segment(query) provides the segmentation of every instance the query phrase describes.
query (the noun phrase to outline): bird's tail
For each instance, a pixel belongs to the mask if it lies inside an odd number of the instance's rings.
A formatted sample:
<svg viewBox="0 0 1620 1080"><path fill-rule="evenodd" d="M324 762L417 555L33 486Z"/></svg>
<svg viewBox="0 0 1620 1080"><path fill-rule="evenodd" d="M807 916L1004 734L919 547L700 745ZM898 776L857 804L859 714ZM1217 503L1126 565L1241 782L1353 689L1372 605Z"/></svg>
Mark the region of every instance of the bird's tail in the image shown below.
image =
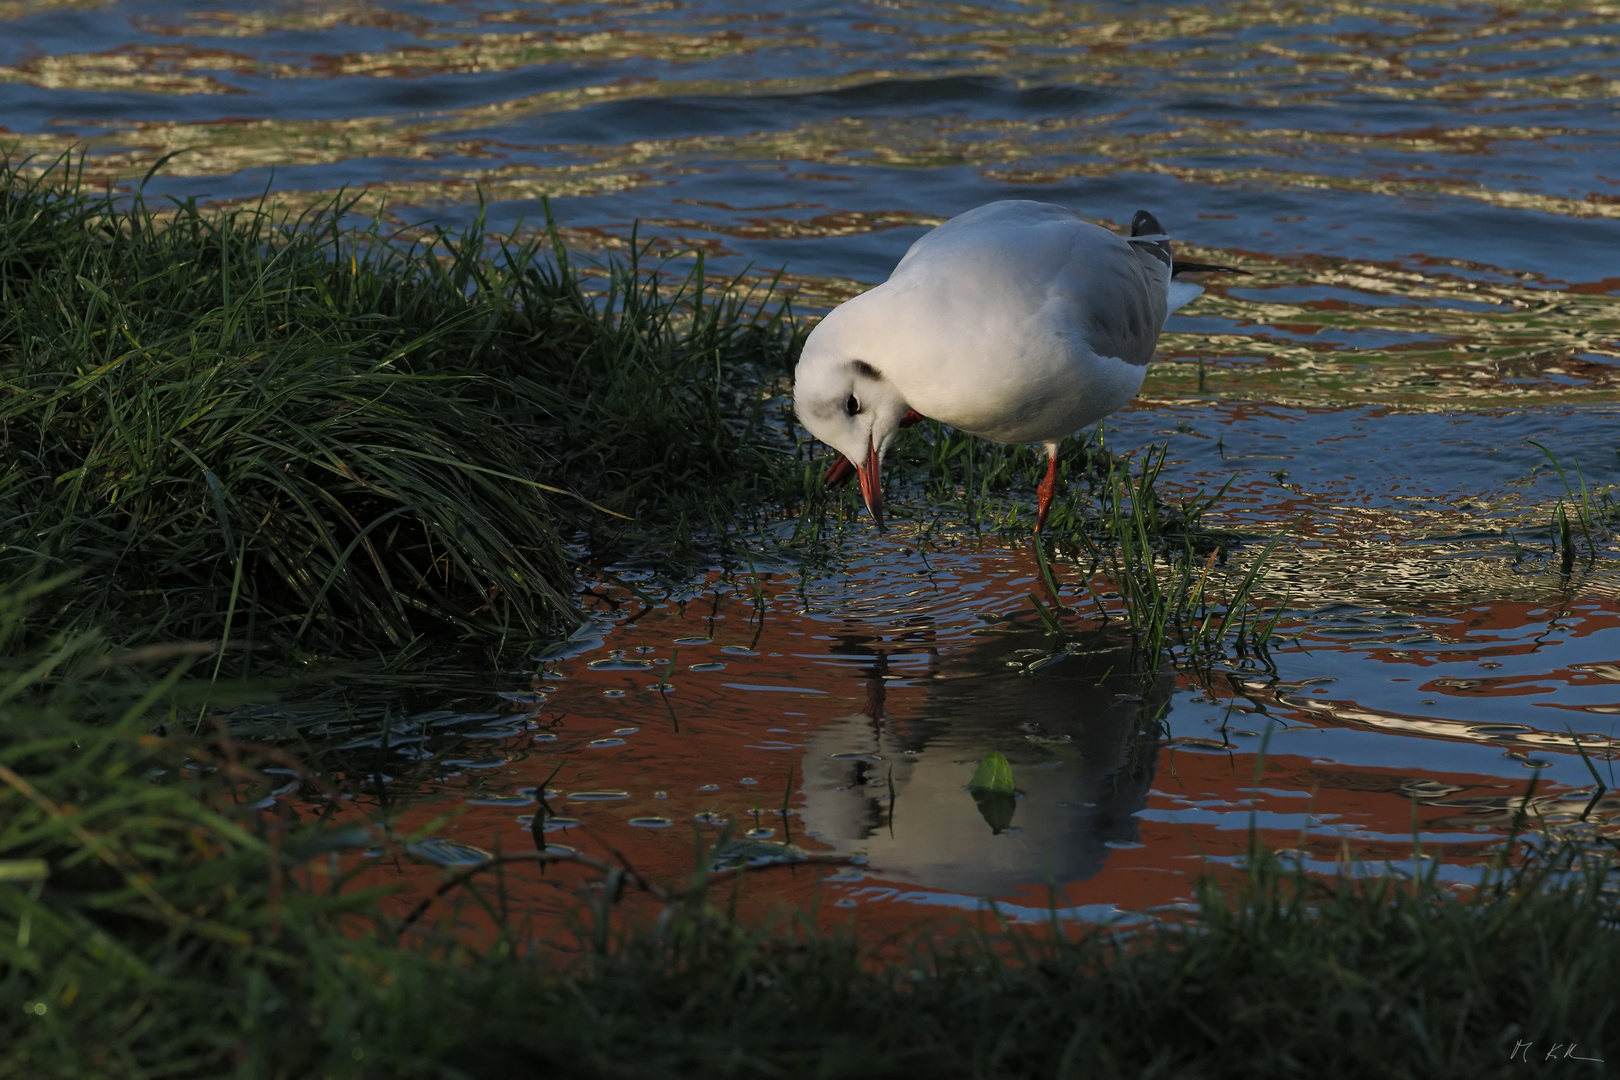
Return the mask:
<svg viewBox="0 0 1620 1080"><path fill-rule="evenodd" d="M1169 243L1170 238L1154 215L1144 210L1139 210L1133 217L1129 242L1150 248L1164 262L1170 264L1172 277L1185 272L1223 272L1246 275L1248 272L1232 267L1173 258Z"/></svg>
<svg viewBox="0 0 1620 1080"><path fill-rule="evenodd" d="M1145 249L1167 267L1171 267L1173 272L1173 260L1168 236L1156 218L1150 213L1144 210L1138 210L1133 218L1128 242L1140 249Z"/></svg>

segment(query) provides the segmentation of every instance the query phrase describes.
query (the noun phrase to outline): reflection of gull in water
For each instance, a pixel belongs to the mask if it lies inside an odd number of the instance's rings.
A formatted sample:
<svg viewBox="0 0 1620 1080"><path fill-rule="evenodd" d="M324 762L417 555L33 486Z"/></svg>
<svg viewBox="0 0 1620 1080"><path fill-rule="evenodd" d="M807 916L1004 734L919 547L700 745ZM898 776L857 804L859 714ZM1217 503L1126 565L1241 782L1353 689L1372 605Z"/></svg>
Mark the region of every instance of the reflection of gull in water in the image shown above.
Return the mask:
<svg viewBox="0 0 1620 1080"><path fill-rule="evenodd" d="M1168 684L1157 685L1145 699L1118 695L1119 681L1097 685L1109 668L1126 669L1120 652L1067 656L1025 673L1024 662L1043 652L1048 639L1040 632L998 633L968 652L944 656L930 674L921 707L906 703L907 718L884 718L885 656L878 654L868 713L836 719L806 738L804 820L808 831L840 851L865 853L875 875L973 894L997 894L1018 886L1085 879L1098 872L1111 844L1138 840L1135 813L1145 805L1157 754L1151 721L1168 698ZM1020 797L1009 829L997 835L966 788L979 760L989 750L1000 750L1011 763Z"/></svg>

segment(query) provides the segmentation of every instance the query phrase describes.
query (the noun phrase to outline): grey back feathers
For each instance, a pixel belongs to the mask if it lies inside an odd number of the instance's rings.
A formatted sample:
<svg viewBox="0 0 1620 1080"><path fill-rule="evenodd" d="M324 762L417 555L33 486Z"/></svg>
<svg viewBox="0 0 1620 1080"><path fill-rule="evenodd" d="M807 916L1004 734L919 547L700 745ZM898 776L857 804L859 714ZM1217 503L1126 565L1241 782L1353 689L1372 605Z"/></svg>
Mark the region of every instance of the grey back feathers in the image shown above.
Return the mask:
<svg viewBox="0 0 1620 1080"><path fill-rule="evenodd" d="M1150 243L1142 250L1108 230L1084 221L1064 206L1010 199L982 206L951 220L916 241L897 266L885 288L902 292L926 288L933 297L953 296L951 306L986 307L1011 314L1022 308L1021 321L1067 309L1069 317L1057 321L1079 330L1085 346L1095 353L1142 367L1151 360L1165 316L1169 264L1158 260L1159 249ZM950 281L939 280L942 268Z"/></svg>

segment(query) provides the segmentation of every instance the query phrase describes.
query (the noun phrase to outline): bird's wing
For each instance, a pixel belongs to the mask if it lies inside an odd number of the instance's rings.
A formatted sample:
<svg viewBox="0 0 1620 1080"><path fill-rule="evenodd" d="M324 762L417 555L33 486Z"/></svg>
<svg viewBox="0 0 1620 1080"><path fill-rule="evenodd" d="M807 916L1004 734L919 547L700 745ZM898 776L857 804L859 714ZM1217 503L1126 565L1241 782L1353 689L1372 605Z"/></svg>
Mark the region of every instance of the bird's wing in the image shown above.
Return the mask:
<svg viewBox="0 0 1620 1080"><path fill-rule="evenodd" d="M1150 251L1127 243L1108 230L1078 222L1071 241L1069 260L1062 273L1060 285L1072 307L1073 318L1088 347L1098 355L1120 359L1137 367L1150 362L1168 309L1166 300L1169 271Z"/></svg>
<svg viewBox="0 0 1620 1080"><path fill-rule="evenodd" d="M973 209L932 230L913 244L880 291L892 301L906 294L915 299L918 315L902 332L895 318L887 318L878 333L905 338L905 349L934 356L950 354L978 333L997 332L1006 340L1047 327L1083 342L1092 352L1142 367L1150 361L1165 317L1169 264L1159 259L1149 244L1132 244L1108 230L1086 222L1062 206L1022 200L1004 200ZM973 311L972 325L963 335L958 312Z"/></svg>

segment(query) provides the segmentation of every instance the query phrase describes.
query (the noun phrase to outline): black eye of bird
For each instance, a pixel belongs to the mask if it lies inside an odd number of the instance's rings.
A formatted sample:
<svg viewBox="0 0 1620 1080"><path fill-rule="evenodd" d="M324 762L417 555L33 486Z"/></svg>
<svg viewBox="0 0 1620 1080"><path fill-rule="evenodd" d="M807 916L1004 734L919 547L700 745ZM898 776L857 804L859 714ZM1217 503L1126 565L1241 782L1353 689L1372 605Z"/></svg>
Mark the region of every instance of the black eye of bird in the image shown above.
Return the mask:
<svg viewBox="0 0 1620 1080"><path fill-rule="evenodd" d="M852 394L845 403L845 409L847 414L851 416L855 415L860 412L861 407L858 398Z"/></svg>

